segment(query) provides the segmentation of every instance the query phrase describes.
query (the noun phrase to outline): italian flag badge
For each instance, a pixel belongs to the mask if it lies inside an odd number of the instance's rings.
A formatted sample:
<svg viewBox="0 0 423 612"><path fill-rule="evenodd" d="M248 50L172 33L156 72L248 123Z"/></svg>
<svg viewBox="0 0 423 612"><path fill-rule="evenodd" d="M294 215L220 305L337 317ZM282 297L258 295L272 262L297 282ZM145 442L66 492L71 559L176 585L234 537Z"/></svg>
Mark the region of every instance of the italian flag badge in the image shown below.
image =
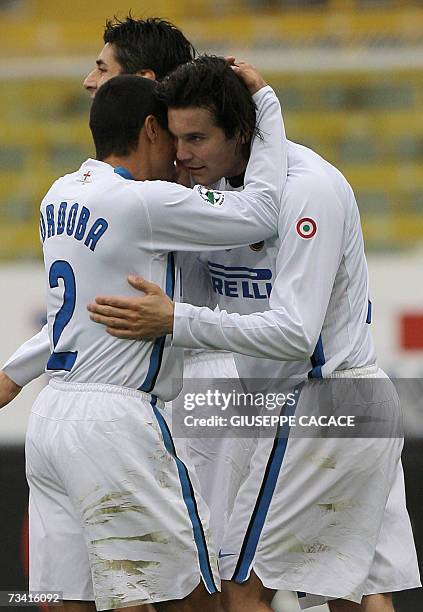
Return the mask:
<svg viewBox="0 0 423 612"><path fill-rule="evenodd" d="M315 221L311 218L302 218L297 222L296 226L296 230L300 237L304 239L310 239L316 234L317 230L317 225Z"/></svg>

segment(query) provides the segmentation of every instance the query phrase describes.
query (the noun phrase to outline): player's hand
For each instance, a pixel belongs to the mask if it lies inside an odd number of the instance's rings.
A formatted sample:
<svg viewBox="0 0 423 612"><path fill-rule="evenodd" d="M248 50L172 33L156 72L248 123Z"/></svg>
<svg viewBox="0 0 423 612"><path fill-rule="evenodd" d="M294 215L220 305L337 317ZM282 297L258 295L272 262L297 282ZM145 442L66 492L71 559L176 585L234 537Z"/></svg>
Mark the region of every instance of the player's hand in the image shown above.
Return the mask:
<svg viewBox="0 0 423 612"><path fill-rule="evenodd" d="M253 66L241 60L236 60L235 56L226 56L225 59L231 66L234 71L244 82L248 88L249 92L253 95L267 84L263 78Z"/></svg>
<svg viewBox="0 0 423 612"><path fill-rule="evenodd" d="M0 408L4 407L10 402L18 395L22 388L18 385L4 372L0 370Z"/></svg>
<svg viewBox="0 0 423 612"><path fill-rule="evenodd" d="M151 340L173 332L173 326L174 304L158 285L137 276L129 276L128 281L131 286L145 294L143 297L97 296L95 302L86 306L90 313L91 320L105 326L108 333L113 336L123 339L136 339Z"/></svg>

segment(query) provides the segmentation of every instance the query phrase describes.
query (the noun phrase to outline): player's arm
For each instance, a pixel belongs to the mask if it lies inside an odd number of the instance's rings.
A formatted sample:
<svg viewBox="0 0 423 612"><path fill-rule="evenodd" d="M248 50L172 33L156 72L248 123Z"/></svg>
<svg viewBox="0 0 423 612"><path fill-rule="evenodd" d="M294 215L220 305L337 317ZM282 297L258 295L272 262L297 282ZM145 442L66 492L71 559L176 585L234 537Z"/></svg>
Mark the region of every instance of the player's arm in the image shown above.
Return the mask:
<svg viewBox="0 0 423 612"><path fill-rule="evenodd" d="M9 377L4 371L0 371L0 408L5 406L17 396L20 391L21 391L22 387L18 385L12 380Z"/></svg>
<svg viewBox="0 0 423 612"><path fill-rule="evenodd" d="M108 301L107 305L97 305L91 310L93 320L106 325L109 334L123 338L140 338L150 339L173 332L173 345L194 349L227 350L252 356L283 360L306 360L312 355L321 331L336 274L341 260L344 229L344 209L327 180L317 178L309 181L303 179L300 188L291 191L292 195L284 198L284 207L281 211L279 233L281 241L276 268L277 275L270 299L271 310L247 315L212 310L185 303L174 303L154 284L141 279L136 280L137 287L146 294L144 298L132 298L136 303L130 313L122 314L122 304ZM306 222L301 219L309 219L308 227Z"/></svg>
<svg viewBox="0 0 423 612"><path fill-rule="evenodd" d="M51 353L47 325L45 325L40 332L20 346L7 361L3 366L2 371L21 388L44 373L46 365Z"/></svg>
<svg viewBox="0 0 423 612"><path fill-rule="evenodd" d="M25 385L42 374L45 370L46 364L50 354L50 346L47 328L46 324L40 332L20 346L15 352L7 361L0 372L0 408L2 408L15 398Z"/></svg>
<svg viewBox="0 0 423 612"><path fill-rule="evenodd" d="M250 157L246 172L243 192L218 192L196 185L192 190L175 184L157 181L129 184L128 188L137 191L149 218L151 241L151 248L160 251L196 251L231 248L256 242L276 234L281 195L286 178L287 158L287 148L279 102L270 86L265 86L254 96L257 107L257 123L263 135L262 139L257 136L253 137Z"/></svg>
<svg viewBox="0 0 423 612"><path fill-rule="evenodd" d="M344 231L344 208L327 179L302 182L301 189L292 192L292 201L286 197L280 219L280 233L281 245L277 260L277 275L270 299L271 310L265 312L241 315L224 311L218 312L184 303L174 304L173 329L173 345L195 348L222 349L253 356L281 360L306 360L312 355L321 331L337 271L341 262ZM162 323L170 326L170 310L167 304L166 315L162 311Z"/></svg>

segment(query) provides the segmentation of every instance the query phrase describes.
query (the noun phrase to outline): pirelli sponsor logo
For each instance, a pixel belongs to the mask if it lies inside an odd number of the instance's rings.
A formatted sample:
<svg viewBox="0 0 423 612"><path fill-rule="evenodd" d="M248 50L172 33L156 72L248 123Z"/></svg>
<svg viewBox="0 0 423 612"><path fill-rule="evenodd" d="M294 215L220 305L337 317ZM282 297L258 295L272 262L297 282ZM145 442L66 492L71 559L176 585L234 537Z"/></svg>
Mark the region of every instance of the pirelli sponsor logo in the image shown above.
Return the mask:
<svg viewBox="0 0 423 612"><path fill-rule="evenodd" d="M241 266L236 267L223 265L209 260L208 265L212 284L213 292L233 298L239 298L259 300L265 300L269 299L272 288L272 270L267 268L252 268Z"/></svg>

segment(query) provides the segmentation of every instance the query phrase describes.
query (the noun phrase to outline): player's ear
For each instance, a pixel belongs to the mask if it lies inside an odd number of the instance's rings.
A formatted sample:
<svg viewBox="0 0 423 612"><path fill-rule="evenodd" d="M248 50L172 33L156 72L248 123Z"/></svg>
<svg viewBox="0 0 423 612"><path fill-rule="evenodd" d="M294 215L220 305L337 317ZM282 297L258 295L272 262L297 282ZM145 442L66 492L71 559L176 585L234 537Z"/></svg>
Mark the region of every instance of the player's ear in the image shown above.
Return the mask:
<svg viewBox="0 0 423 612"><path fill-rule="evenodd" d="M152 80L156 80L156 76L154 70L150 69L143 69L141 70L136 72L135 74L138 76Z"/></svg>
<svg viewBox="0 0 423 612"><path fill-rule="evenodd" d="M159 125L155 116L153 115L148 115L145 120L144 125L145 131L148 138L151 143L154 144L156 143L159 137Z"/></svg>

